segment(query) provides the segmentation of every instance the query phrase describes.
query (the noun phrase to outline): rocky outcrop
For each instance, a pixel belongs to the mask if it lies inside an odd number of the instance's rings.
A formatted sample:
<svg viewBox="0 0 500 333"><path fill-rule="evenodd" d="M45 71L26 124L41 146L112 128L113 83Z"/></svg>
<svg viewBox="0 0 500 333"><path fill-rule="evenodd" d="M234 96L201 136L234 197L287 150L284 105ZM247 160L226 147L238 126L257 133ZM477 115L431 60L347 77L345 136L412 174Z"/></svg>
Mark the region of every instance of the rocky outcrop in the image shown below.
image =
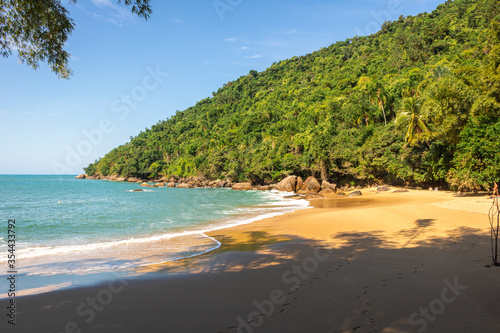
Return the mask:
<svg viewBox="0 0 500 333"><path fill-rule="evenodd" d="M388 191L391 189L387 186L380 186L378 187L377 188L377 192L381 192Z"/></svg>
<svg viewBox="0 0 500 333"><path fill-rule="evenodd" d="M126 180L129 182L143 182L143 180L133 177L130 177Z"/></svg>
<svg viewBox="0 0 500 333"><path fill-rule="evenodd" d="M359 190L358 190L351 192L348 196L348 197L361 196L362 196L362 192Z"/></svg>
<svg viewBox="0 0 500 333"><path fill-rule="evenodd" d="M165 185L165 183L161 182L160 182L155 185L159 187L164 187Z"/></svg>
<svg viewBox="0 0 500 333"><path fill-rule="evenodd" d="M277 185L276 189L280 191L284 191L293 192L296 190L296 186L297 180L296 182L297 177L295 176L289 176L284 179L280 181Z"/></svg>
<svg viewBox="0 0 500 333"><path fill-rule="evenodd" d="M245 191L248 190L252 190L253 188L252 184L249 182L245 182L241 183L237 183L232 185L231 188L233 190L241 190Z"/></svg>
<svg viewBox="0 0 500 333"><path fill-rule="evenodd" d="M217 180L215 184L215 187L220 188L227 187L228 183L227 181L223 180Z"/></svg>
<svg viewBox="0 0 500 333"><path fill-rule="evenodd" d="M303 185L299 193L303 194L312 193L317 193L321 190L321 186L315 177L311 176L305 180Z"/></svg>
<svg viewBox="0 0 500 333"><path fill-rule="evenodd" d="M194 188L194 186L190 184L186 183L181 183L176 186L178 188Z"/></svg>
<svg viewBox="0 0 500 333"><path fill-rule="evenodd" d="M145 182L144 182L140 184L140 186L147 187L156 187L156 185L152 185Z"/></svg>
<svg viewBox="0 0 500 333"><path fill-rule="evenodd" d="M325 180L322 181L322 182L320 194L324 195L328 195L335 194L336 192L336 184L332 184Z"/></svg>
<svg viewBox="0 0 500 333"><path fill-rule="evenodd" d="M77 179L86 179L87 175L86 177L86 174L81 174L77 176L74 177Z"/></svg>
<svg viewBox="0 0 500 333"><path fill-rule="evenodd" d="M167 184L167 187L172 188L176 187L176 186L175 182L171 182Z"/></svg>

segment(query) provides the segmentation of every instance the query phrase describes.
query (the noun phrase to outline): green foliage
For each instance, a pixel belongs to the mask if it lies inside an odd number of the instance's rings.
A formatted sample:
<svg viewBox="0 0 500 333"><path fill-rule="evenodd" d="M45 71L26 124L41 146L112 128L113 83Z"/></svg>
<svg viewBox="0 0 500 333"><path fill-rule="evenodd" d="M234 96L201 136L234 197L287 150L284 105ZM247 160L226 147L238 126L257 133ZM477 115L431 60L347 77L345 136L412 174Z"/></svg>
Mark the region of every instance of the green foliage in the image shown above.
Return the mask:
<svg viewBox="0 0 500 333"><path fill-rule="evenodd" d="M463 131L461 135L463 139L457 146L457 151L453 159L454 167L449 170L448 179L451 185L459 189L477 190L481 188L489 188L498 178L500 174L500 118L483 117L473 121L469 122Z"/></svg>
<svg viewBox="0 0 500 333"><path fill-rule="evenodd" d="M63 48L74 27L73 20L69 17L68 12L59 0L0 0L0 55L7 57L12 54L12 49L17 49L19 59L36 70L41 62L47 62L52 71L62 78L69 78L72 72L68 64L70 56ZM131 7L131 12L143 18L148 19L152 11L149 4L149 0L118 0L117 2ZM68 3L77 3L77 0L69 0Z"/></svg>
<svg viewBox="0 0 500 333"><path fill-rule="evenodd" d="M98 174L119 174L123 176L150 177L203 175L212 179L228 177L235 181L249 180L257 183L276 182L290 173L304 177L311 175L339 183L380 182L421 185L437 184L471 188L487 187L499 174L497 158L500 148L494 134L500 133L498 126L488 127L500 113L500 4L494 0L456 0L440 5L434 12L385 23L380 31L371 36L354 38L339 42L313 53L275 63L262 73L254 71L226 84L207 98L142 132L128 143L115 149L85 169ZM482 146L480 137L490 142Z"/></svg>

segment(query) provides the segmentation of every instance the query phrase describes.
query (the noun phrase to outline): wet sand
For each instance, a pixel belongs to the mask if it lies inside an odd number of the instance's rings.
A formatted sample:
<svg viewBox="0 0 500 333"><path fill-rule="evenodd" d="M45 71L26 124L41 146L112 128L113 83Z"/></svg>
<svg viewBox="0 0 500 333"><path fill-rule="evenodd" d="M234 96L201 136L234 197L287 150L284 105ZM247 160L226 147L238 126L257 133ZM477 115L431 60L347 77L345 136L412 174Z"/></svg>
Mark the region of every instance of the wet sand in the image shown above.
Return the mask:
<svg viewBox="0 0 500 333"><path fill-rule="evenodd" d="M453 197L451 193L441 192L413 191L406 193L376 193L367 188L362 197L318 199L312 201L313 208L228 229L218 230L208 234L223 243L219 249L197 257L143 268L138 278L123 280L119 277L99 286L64 290L17 298L17 326L7 325L6 315L0 324L4 332L285 332L500 332L500 267L485 267L492 261L487 213L491 203L487 197ZM5 310L6 300L1 300L0 305Z"/></svg>

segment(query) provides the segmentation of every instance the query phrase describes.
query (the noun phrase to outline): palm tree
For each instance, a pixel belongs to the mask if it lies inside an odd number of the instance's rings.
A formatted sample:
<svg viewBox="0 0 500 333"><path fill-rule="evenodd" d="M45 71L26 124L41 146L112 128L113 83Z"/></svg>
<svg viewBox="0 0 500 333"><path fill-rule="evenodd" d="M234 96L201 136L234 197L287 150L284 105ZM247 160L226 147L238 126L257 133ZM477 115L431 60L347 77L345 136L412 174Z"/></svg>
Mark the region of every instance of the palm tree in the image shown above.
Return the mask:
<svg viewBox="0 0 500 333"><path fill-rule="evenodd" d="M384 107L388 98L388 97L384 89L382 84L379 82L377 82L370 87L368 88L370 97L372 103L377 102L378 104L378 108L382 111L384 119L384 123L386 127L387 125L387 120L385 111L385 107Z"/></svg>
<svg viewBox="0 0 500 333"><path fill-rule="evenodd" d="M424 133L429 133L429 129L427 125L423 120L420 114L420 103L415 96L413 96L403 100L403 110L398 115L395 120L396 126L401 126L407 124L407 129L405 137L405 140L408 144L413 145L419 143L419 136ZM430 145L426 140L427 145L431 146Z"/></svg>

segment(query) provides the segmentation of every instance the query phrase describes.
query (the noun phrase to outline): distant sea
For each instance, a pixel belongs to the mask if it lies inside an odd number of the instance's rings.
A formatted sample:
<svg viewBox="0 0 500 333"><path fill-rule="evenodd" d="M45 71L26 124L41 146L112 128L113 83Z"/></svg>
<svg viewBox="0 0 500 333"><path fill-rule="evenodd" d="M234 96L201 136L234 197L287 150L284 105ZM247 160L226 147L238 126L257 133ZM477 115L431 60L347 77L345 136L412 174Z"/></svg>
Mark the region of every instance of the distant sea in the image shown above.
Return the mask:
<svg viewBox="0 0 500 333"><path fill-rule="evenodd" d="M190 257L211 251L219 247L221 243L205 234L209 231L242 224L308 207L307 201L286 199L287 193L275 191L235 191L228 189L207 189L203 188L187 189L159 187L155 188L145 188L136 183L116 182L101 180L78 180L71 176L25 175L0 175L0 214L2 222L0 229L0 267L4 268L0 273L1 280L7 276L7 221L14 218L16 222L16 268L20 277L20 289L35 290L49 286L66 286L83 284L91 276ZM0 298L5 296L4 291L0 290Z"/></svg>

